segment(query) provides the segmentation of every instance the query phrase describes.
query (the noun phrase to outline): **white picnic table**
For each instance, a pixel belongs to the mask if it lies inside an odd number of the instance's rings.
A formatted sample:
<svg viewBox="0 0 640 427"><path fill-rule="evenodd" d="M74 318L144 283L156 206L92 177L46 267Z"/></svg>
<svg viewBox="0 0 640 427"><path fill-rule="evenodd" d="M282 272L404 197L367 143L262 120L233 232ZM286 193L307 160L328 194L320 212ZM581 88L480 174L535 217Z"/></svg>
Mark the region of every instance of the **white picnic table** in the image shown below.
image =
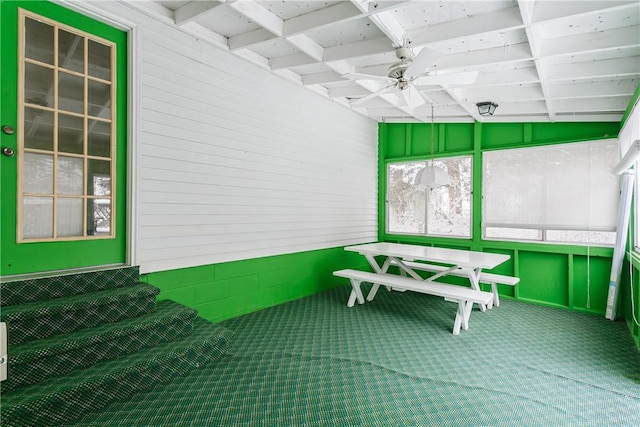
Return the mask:
<svg viewBox="0 0 640 427"><path fill-rule="evenodd" d="M352 288L347 305L351 308L357 299L359 304L364 304L364 297L360 288L360 283L365 280L373 284L367 297L367 301L373 300L381 284L390 290L394 289L402 291L409 290L434 294L459 301L460 305L454 328L454 334L458 334L461 324L466 330L472 304L471 299L476 298L475 302L479 304L484 312L486 306L492 306L497 297L484 297L480 294L489 295L482 291L479 286L482 270L491 269L510 259L508 255L465 250L396 243L379 242L345 247L345 250L359 253L367 259L375 274L348 270L333 273L352 279ZM458 294L467 288L435 282L446 275L467 276L473 289L479 293L469 296L469 291L466 297ZM418 274L415 270L434 271L433 275L425 279ZM388 271L391 266L398 267L403 278L397 275L389 275Z"/></svg>

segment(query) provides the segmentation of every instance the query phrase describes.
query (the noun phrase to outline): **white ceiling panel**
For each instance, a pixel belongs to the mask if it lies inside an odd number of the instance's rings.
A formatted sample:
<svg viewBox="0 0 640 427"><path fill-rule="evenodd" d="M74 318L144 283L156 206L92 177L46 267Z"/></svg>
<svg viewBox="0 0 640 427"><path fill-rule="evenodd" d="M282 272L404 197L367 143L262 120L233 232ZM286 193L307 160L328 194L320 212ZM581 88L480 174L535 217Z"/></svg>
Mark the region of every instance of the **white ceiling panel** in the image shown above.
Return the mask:
<svg viewBox="0 0 640 427"><path fill-rule="evenodd" d="M237 55L352 109L377 121L429 121L432 104L436 120L448 122L495 121L620 121L640 81L640 3L636 0L471 0L377 1L361 0L339 1L254 1L250 0L192 1L157 0L144 2L129 0L135 7L160 17L173 16L175 25L195 36L205 33ZM493 117L480 117L474 104L480 101L493 101L500 104ZM407 106L402 90L417 88L424 101L422 105ZM378 94L388 84L374 77L392 77L395 85ZM476 80L468 81L469 72L477 72ZM356 102L366 96L370 98L365 102Z"/></svg>

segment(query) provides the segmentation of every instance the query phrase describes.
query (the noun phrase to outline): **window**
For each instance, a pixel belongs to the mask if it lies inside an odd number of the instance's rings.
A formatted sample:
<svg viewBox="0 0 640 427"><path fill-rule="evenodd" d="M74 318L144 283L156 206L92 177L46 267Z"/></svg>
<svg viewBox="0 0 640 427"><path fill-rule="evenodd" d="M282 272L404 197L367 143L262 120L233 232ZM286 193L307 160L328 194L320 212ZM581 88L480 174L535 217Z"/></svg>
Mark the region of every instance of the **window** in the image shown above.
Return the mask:
<svg viewBox="0 0 640 427"><path fill-rule="evenodd" d="M68 240L95 237L113 237L114 163L114 111L115 89L114 80L115 44L38 16L25 12L22 18L22 34L20 54L20 76L21 96L19 100L20 143L19 150L18 241Z"/></svg>
<svg viewBox="0 0 640 427"><path fill-rule="evenodd" d="M611 172L619 159L616 140L604 140L592 142L550 145L538 147L487 152L483 154L483 229L485 238L540 241L585 244L613 245L615 241L616 217L618 202L618 177Z"/></svg>
<svg viewBox="0 0 640 427"><path fill-rule="evenodd" d="M418 162L406 162L389 164L387 170L387 232L395 234L406 234L471 238L471 193L472 159L468 156L462 156L432 160L434 165L443 169L447 172L451 182L449 186L432 189L414 185L415 175L428 163L424 161Z"/></svg>

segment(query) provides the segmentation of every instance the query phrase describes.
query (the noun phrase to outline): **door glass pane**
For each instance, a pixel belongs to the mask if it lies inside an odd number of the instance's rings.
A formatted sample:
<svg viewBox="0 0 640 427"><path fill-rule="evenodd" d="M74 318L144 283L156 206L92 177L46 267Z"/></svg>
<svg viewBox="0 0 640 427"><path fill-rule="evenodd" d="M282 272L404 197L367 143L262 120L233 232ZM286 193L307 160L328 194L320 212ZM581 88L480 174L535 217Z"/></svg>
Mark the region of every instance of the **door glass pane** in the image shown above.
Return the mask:
<svg viewBox="0 0 640 427"><path fill-rule="evenodd" d="M53 32L54 30L52 26L30 18L26 18L25 23L25 57L49 64L54 64L53 45L54 39Z"/></svg>
<svg viewBox="0 0 640 427"><path fill-rule="evenodd" d="M58 92L59 90L58 109L79 113L84 113L84 79L80 77L63 72L59 72L59 85Z"/></svg>
<svg viewBox="0 0 640 427"><path fill-rule="evenodd" d="M24 238L51 238L53 235L53 202L51 197L23 197L23 227L22 232Z"/></svg>
<svg viewBox="0 0 640 427"><path fill-rule="evenodd" d="M62 114L58 114L58 150L62 152L81 154L83 153L83 136L84 118Z"/></svg>
<svg viewBox="0 0 640 427"><path fill-rule="evenodd" d="M88 234L90 235L111 234L111 198L97 198L95 199L88 199L87 220Z"/></svg>
<svg viewBox="0 0 640 427"><path fill-rule="evenodd" d="M110 162L101 160L89 159L88 163L87 180L87 195L103 196L107 196L111 194Z"/></svg>
<svg viewBox="0 0 640 427"><path fill-rule="evenodd" d="M38 194L53 194L53 155L34 153L25 153L23 159L24 163L23 174L23 189L25 193Z"/></svg>
<svg viewBox="0 0 640 427"><path fill-rule="evenodd" d="M25 67L24 100L27 103L53 108L53 92L54 70L49 68L33 64L27 63Z"/></svg>
<svg viewBox="0 0 640 427"><path fill-rule="evenodd" d="M19 219L19 239L81 238L92 235L114 236L111 209L113 205L114 129L113 115L114 101L112 90L115 45L102 40L95 40L93 35L64 26L26 11L20 11L23 20L19 33L24 36L19 61L24 72L19 75L19 83L25 95L19 99L18 109L23 114L19 136L20 162L18 203L23 214Z"/></svg>
<svg viewBox="0 0 640 427"><path fill-rule="evenodd" d="M111 105L110 101L111 97L110 91L111 85L95 81L88 81L88 99L89 107L88 114L92 116L107 119L111 119Z"/></svg>
<svg viewBox="0 0 640 427"><path fill-rule="evenodd" d="M83 198L58 198L56 204L56 233L58 237L83 236Z"/></svg>
<svg viewBox="0 0 640 427"><path fill-rule="evenodd" d="M73 195L83 195L83 158L60 156L58 158L56 175L57 191L58 194Z"/></svg>
<svg viewBox="0 0 640 427"><path fill-rule="evenodd" d="M111 153L111 123L94 120L89 120L88 127L88 152L90 156L110 157Z"/></svg>
<svg viewBox="0 0 640 427"><path fill-rule="evenodd" d="M30 148L42 150L53 150L53 112L47 111L28 107L24 109L24 144L25 148Z"/></svg>
<svg viewBox="0 0 640 427"><path fill-rule="evenodd" d="M63 68L82 73L84 72L84 37L60 29L58 35L59 39L58 44L58 66Z"/></svg>
<svg viewBox="0 0 640 427"><path fill-rule="evenodd" d="M89 39L88 46L88 72L90 76L106 80L111 81L111 47Z"/></svg>

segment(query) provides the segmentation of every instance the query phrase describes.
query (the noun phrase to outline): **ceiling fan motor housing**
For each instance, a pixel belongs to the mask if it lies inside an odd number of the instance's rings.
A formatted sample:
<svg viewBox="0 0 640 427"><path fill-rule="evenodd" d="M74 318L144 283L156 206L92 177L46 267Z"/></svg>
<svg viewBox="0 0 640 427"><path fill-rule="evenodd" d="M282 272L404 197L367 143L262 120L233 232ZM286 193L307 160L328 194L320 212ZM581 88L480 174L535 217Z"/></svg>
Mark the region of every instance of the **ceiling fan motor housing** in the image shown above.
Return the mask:
<svg viewBox="0 0 640 427"><path fill-rule="evenodd" d="M406 47L398 47L400 48L396 48L395 53L398 59L402 61L407 61L413 59L413 54L412 50Z"/></svg>
<svg viewBox="0 0 640 427"><path fill-rule="evenodd" d="M400 80L403 79L405 70L409 67L410 63L411 62L404 61L393 64L389 68L388 77L391 78Z"/></svg>

